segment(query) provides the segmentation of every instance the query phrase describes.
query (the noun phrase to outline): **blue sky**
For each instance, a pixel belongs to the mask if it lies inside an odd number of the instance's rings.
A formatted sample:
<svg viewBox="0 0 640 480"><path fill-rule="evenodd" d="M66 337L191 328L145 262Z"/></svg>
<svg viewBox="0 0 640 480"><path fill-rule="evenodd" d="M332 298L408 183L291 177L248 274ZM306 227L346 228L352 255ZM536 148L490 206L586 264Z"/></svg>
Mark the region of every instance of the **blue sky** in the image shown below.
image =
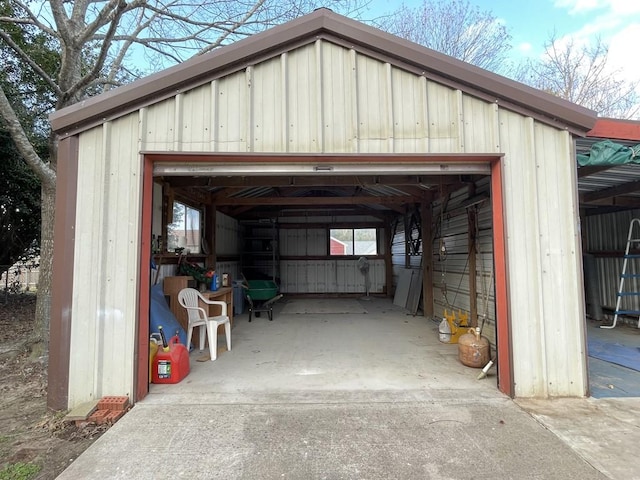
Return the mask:
<svg viewBox="0 0 640 480"><path fill-rule="evenodd" d="M577 43L593 41L599 35L609 46L609 64L629 80L640 79L640 59L637 54L640 47L640 0L469 0L470 4L479 6L481 10L489 10L505 24L511 34L514 58L524 55L539 56L543 53L543 47L550 34L555 31L558 38L572 38ZM394 10L402 3L383 0L371 0L371 12L387 13ZM422 4L421 0L404 0L405 5L412 7Z"/></svg>

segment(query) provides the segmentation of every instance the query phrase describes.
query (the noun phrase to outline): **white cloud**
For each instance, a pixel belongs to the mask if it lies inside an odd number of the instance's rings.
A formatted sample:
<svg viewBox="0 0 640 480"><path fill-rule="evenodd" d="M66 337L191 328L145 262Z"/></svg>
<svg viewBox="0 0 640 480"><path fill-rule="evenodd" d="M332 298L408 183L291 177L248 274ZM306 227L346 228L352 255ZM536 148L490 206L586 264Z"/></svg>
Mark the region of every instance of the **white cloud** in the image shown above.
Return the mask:
<svg viewBox="0 0 640 480"><path fill-rule="evenodd" d="M627 26L618 32L612 35L608 40L609 48L608 62L613 69L620 70L621 75L629 81L634 82L640 80L640 64L635 60L637 57L637 51L638 39L640 39L640 24L636 23Z"/></svg>
<svg viewBox="0 0 640 480"><path fill-rule="evenodd" d="M572 15L581 14L598 10L604 10L615 15L627 15L640 13L640 3L636 0L556 0L553 7L565 9Z"/></svg>
<svg viewBox="0 0 640 480"><path fill-rule="evenodd" d="M527 42L522 42L524 43L520 43L517 47L518 51L523 54L529 54L532 50L533 48L531 43Z"/></svg>
<svg viewBox="0 0 640 480"><path fill-rule="evenodd" d="M558 8L567 9L570 14L577 14L582 13L596 9L602 8L604 4L609 3L605 0L556 0L554 3L554 7Z"/></svg>

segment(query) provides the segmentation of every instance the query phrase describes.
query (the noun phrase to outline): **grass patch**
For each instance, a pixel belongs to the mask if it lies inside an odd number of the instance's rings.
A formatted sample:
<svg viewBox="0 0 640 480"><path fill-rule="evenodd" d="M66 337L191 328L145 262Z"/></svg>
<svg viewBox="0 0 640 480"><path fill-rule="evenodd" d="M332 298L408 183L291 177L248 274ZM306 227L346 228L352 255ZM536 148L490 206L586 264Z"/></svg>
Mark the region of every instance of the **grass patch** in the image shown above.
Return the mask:
<svg viewBox="0 0 640 480"><path fill-rule="evenodd" d="M16 463L8 465L1 470L0 471L0 480L29 480L35 477L40 471L41 467L32 463Z"/></svg>

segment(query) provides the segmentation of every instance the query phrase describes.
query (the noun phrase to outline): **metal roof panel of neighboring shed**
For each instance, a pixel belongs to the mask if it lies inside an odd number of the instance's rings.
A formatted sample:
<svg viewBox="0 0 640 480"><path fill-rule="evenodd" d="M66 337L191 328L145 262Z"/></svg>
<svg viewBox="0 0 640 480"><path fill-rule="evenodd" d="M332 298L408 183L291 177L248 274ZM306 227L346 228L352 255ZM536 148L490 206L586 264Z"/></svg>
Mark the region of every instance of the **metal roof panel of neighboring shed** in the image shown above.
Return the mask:
<svg viewBox="0 0 640 480"><path fill-rule="evenodd" d="M460 90L469 94L560 127L564 127L582 135L592 128L596 121L596 113L590 110L541 91L403 39L322 8L312 13L200 56L195 57L175 66L52 113L50 117L53 130L60 135L74 134L208 82L295 48L322 39L330 41Z"/></svg>
<svg viewBox="0 0 640 480"><path fill-rule="evenodd" d="M578 165L578 185L581 207L589 214L607 213L613 211L640 208L640 165L633 163L619 165L583 166ZM576 139L576 150L578 154L588 153L593 145L604 140L611 140L615 143L631 147L640 143L640 122L634 120L612 119L603 118L598 120L593 129L589 132L587 137Z"/></svg>

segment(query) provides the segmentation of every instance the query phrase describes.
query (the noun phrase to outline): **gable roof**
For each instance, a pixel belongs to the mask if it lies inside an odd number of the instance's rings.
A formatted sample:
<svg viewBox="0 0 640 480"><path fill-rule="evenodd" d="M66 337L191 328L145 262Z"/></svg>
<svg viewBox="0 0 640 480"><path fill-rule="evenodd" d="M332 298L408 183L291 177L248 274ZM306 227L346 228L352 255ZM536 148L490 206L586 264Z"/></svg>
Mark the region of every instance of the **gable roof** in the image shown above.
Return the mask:
<svg viewBox="0 0 640 480"><path fill-rule="evenodd" d="M335 13L323 7L309 14L182 63L129 84L87 99L53 113L50 117L53 130L62 136L73 134L172 96L298 47L323 39L354 50L475 96L559 127L565 127L582 136L595 125L596 112L411 42Z"/></svg>

